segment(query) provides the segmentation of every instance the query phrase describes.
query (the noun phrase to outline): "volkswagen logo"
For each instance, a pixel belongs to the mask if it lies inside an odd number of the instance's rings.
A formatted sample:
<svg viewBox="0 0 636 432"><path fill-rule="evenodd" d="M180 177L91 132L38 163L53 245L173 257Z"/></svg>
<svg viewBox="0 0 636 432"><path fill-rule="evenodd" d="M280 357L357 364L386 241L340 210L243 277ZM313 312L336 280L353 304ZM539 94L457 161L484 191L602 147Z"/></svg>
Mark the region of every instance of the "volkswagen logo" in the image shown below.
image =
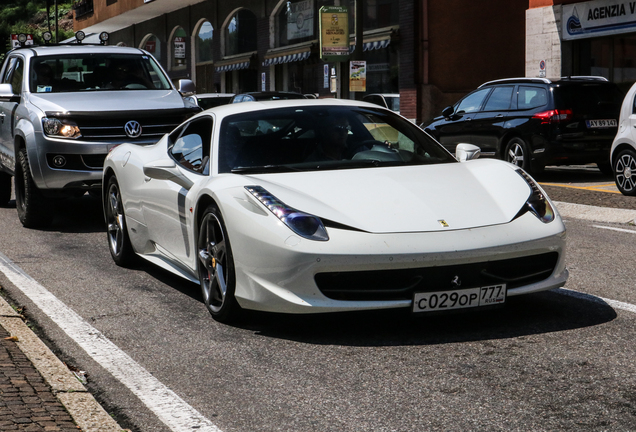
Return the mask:
<svg viewBox="0 0 636 432"><path fill-rule="evenodd" d="M142 128L139 122L134 120L131 120L126 123L124 127L125 132L128 137L133 138L137 138L141 135L142 131Z"/></svg>

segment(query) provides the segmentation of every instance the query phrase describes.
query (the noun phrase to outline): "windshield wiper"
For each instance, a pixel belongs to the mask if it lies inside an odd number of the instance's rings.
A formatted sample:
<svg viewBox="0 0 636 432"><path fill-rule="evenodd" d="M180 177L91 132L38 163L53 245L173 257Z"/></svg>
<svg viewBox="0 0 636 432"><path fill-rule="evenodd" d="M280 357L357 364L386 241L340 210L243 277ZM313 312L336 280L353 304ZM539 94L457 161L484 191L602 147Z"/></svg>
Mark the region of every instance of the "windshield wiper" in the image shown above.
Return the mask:
<svg viewBox="0 0 636 432"><path fill-rule="evenodd" d="M286 165L265 165L263 166L237 167L232 169L231 172L236 174L257 173L276 173L293 172L302 171L300 169Z"/></svg>

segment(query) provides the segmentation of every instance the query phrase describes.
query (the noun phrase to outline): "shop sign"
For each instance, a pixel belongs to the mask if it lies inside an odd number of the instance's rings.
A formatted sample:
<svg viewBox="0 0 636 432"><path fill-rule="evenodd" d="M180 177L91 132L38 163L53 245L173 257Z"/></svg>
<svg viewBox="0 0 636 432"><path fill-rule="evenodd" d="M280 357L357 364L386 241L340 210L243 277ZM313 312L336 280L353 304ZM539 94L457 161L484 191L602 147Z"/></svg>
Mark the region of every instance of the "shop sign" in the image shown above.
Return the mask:
<svg viewBox="0 0 636 432"><path fill-rule="evenodd" d="M324 78L323 85L324 88L329 88L329 66L328 64L324 64L323 67L323 74Z"/></svg>
<svg viewBox="0 0 636 432"><path fill-rule="evenodd" d="M145 42L145 47L144 49L149 52L154 54L155 53L156 45L156 41L154 40L149 40Z"/></svg>
<svg viewBox="0 0 636 432"><path fill-rule="evenodd" d="M350 80L349 91L352 92L366 92L366 61L350 61L350 73L349 82Z"/></svg>
<svg viewBox="0 0 636 432"><path fill-rule="evenodd" d="M295 3L288 3L287 24L287 39L290 40L313 36L314 36L314 0L306 0Z"/></svg>
<svg viewBox="0 0 636 432"><path fill-rule="evenodd" d="M184 37L175 37L174 40L174 58L177 59L185 59L186 57L186 38Z"/></svg>
<svg viewBox="0 0 636 432"><path fill-rule="evenodd" d="M341 6L323 6L320 10L320 39L321 59L326 62L335 61L346 61L350 53L349 45L348 8Z"/></svg>
<svg viewBox="0 0 636 432"><path fill-rule="evenodd" d="M636 1L597 0L572 4L562 6L562 40L568 40L595 37L617 34L636 31Z"/></svg>
<svg viewBox="0 0 636 432"><path fill-rule="evenodd" d="M386 72L390 70L390 64L385 62L386 63L369 63L367 66L367 70L369 73L374 72Z"/></svg>

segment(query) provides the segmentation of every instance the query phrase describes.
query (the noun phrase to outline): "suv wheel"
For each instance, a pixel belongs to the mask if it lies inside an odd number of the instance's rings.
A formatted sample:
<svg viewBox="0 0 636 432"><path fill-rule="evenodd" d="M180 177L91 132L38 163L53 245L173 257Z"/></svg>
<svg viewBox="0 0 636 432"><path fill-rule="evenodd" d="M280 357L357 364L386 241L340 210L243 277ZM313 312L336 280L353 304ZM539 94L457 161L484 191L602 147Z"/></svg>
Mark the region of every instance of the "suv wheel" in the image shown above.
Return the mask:
<svg viewBox="0 0 636 432"><path fill-rule="evenodd" d="M51 222L51 209L47 207L48 201L36 186L31 175L26 149L23 148L18 151L15 172L15 186L16 206L19 218L23 226L29 228L36 228L46 226Z"/></svg>
<svg viewBox="0 0 636 432"><path fill-rule="evenodd" d="M620 152L614 163L614 177L617 187L622 194L629 196L636 196L636 151L629 149L627 149Z"/></svg>
<svg viewBox="0 0 636 432"><path fill-rule="evenodd" d="M520 138L512 138L506 146L504 154L504 160L524 169L525 171L530 172L530 155L527 144Z"/></svg>
<svg viewBox="0 0 636 432"><path fill-rule="evenodd" d="M11 177L8 173L0 172L0 206L6 206L11 198Z"/></svg>

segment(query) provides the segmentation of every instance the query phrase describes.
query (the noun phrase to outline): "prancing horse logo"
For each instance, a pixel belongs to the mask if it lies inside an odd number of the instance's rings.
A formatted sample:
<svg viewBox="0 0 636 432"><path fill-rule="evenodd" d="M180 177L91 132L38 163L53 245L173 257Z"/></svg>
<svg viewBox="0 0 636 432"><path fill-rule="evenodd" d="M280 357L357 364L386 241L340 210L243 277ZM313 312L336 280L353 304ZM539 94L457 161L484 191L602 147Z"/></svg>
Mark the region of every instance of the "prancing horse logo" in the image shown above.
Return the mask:
<svg viewBox="0 0 636 432"><path fill-rule="evenodd" d="M461 279L457 275L451 280L451 284L453 288L457 288L461 286Z"/></svg>
<svg viewBox="0 0 636 432"><path fill-rule="evenodd" d="M142 132L142 128L139 122L134 120L131 120L126 123L124 127L125 132L128 137L132 138L136 138L140 136Z"/></svg>

